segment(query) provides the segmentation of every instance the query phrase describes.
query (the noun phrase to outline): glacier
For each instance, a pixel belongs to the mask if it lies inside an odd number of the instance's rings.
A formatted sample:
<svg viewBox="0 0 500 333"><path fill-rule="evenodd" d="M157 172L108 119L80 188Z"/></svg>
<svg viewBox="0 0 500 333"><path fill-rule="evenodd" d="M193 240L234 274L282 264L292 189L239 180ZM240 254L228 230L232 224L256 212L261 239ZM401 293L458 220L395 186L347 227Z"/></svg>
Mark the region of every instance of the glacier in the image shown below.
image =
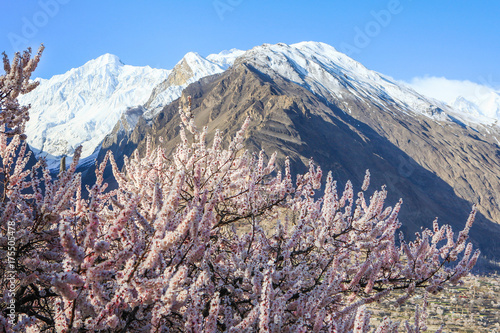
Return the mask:
<svg viewBox="0 0 500 333"><path fill-rule="evenodd" d="M47 80L39 80L41 85L33 92L20 97L20 104L31 104L30 115L30 120L27 124L26 131L28 137L27 142L35 151L39 151L39 155L46 156L48 160L54 159L64 155L71 156L79 145L83 146L82 157L91 156L101 141L110 131L119 119L120 115L126 107L145 103L153 88L167 77L170 71L162 69L154 69L148 66L144 67L139 67L124 65L117 56L106 54L88 62L79 68L72 69L64 74L55 76Z"/></svg>

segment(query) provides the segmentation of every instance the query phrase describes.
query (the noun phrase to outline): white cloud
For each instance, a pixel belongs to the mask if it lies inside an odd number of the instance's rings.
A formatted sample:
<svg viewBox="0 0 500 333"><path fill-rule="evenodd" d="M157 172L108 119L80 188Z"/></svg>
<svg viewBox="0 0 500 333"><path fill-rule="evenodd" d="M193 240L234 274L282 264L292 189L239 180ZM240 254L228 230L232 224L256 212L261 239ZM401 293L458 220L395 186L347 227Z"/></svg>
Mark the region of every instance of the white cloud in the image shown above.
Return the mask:
<svg viewBox="0 0 500 333"><path fill-rule="evenodd" d="M462 81L456 80L450 80L443 77L417 77L405 83L421 94L440 100L459 109L459 111L476 114L490 118L496 119L500 119L500 91L491 87L466 80ZM463 99L470 103L468 109L465 109ZM474 112L471 111L470 106L473 106Z"/></svg>

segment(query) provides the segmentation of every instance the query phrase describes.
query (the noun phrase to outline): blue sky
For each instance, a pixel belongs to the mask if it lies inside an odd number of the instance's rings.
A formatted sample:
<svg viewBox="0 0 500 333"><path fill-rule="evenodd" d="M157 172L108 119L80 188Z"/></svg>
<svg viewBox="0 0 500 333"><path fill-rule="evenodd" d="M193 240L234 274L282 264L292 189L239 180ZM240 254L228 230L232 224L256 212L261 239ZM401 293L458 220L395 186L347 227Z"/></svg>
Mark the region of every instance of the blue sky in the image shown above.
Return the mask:
<svg viewBox="0 0 500 333"><path fill-rule="evenodd" d="M434 76L457 80L467 80L500 88L500 2L496 0L489 1L441 0L437 1L399 0L304 1L282 0L187 0L180 1L156 0L131 1L77 0L1 0L0 10L3 14L0 23L0 50L10 54L27 45L37 48L42 41L47 47L36 75L44 78L63 73L105 53L112 53L120 57L124 63L132 65L149 65L153 67L171 69L188 51L195 51L204 56L230 48L248 49L259 44L283 42L288 44L309 40L325 42L348 54L369 68L407 82L416 77Z"/></svg>

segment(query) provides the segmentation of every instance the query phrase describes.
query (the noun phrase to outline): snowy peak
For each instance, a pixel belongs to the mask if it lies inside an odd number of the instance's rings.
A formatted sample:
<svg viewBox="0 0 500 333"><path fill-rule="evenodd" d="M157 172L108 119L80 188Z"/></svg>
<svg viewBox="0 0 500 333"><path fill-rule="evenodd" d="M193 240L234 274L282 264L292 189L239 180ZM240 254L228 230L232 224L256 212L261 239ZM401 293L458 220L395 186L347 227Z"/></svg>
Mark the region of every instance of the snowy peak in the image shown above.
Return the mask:
<svg viewBox="0 0 500 333"><path fill-rule="evenodd" d="M438 121L460 121L465 123L493 125L500 117L500 94L494 90L481 93L476 99L468 97L445 103L422 95L400 82L371 70L329 45L319 42L301 42L294 44L264 44L247 51L233 49L204 57L194 52L187 53L172 70L154 69L148 66L140 67L126 65L115 55L105 54L61 75L57 75L48 80L40 80L41 84L34 92L21 97L20 103L32 105L31 120L27 125L28 143L37 151L42 151L55 160L62 155L71 155L78 145L83 144L83 157L91 155L127 109L142 106L145 120L151 120L164 107L181 96L182 89L204 77L224 72L230 67L249 63L258 70L273 77L277 75L297 84L335 104L348 114L355 105L371 104L385 112L399 111L409 115L420 114ZM128 128L133 130L134 120Z"/></svg>
<svg viewBox="0 0 500 333"><path fill-rule="evenodd" d="M225 70L231 66L232 66L234 62L237 58L245 53L245 51L233 48L234 49L228 50L224 50L217 54L212 54L206 57L206 59L218 65Z"/></svg>
<svg viewBox="0 0 500 333"><path fill-rule="evenodd" d="M231 66L232 66L236 58L245 53L245 51L240 50L236 49L232 49L229 51L225 50L217 54L212 54L204 58L195 52L191 52L187 53L184 57L176 66L176 67L181 64L187 65L193 72L196 77L200 78L222 72Z"/></svg>
<svg viewBox="0 0 500 333"><path fill-rule="evenodd" d="M83 65L77 68L74 68L63 74L54 76L53 78L60 77L67 78L71 76L84 76L100 74L104 73L108 73L112 75L117 73L122 67L126 66L117 56L107 53L95 59L90 60Z"/></svg>
<svg viewBox="0 0 500 333"><path fill-rule="evenodd" d="M426 77L413 78L410 82L405 83L417 91L425 95L436 99L448 105L450 113L454 113L468 122L474 124L480 124L488 126L498 124L500 120L500 90L494 88L487 84L482 84L466 80L455 80L442 77L424 76Z"/></svg>
<svg viewBox="0 0 500 333"><path fill-rule="evenodd" d="M336 104L346 112L350 113L350 103L363 103L370 102L383 110L396 109L406 114L419 114L431 118L436 121L454 121L458 119L464 122L473 124L484 123L481 119L470 117L440 101L421 95L411 88L389 77L368 69L364 66L331 46L320 42L303 42L290 45L279 43L274 45L264 44L248 51L236 60L235 64L249 63L260 71L271 76L279 75L306 88L312 92Z"/></svg>
<svg viewBox="0 0 500 333"><path fill-rule="evenodd" d="M124 65L122 61L120 60L118 56L108 53L105 54L95 59L89 61L81 67L86 68L98 68L104 66L111 65L122 66Z"/></svg>
<svg viewBox="0 0 500 333"><path fill-rule="evenodd" d="M94 153L100 142L112 129L126 108L144 104L154 87L168 77L169 71L161 69L124 65L117 56L105 54L61 75L57 75L48 80L41 80L40 86L32 92L19 98L22 104L31 104L30 117L26 130L28 137L28 142L35 151L43 151L42 155L47 155L48 161L57 160L59 156L66 155L71 156L77 146L83 145L82 157L86 157Z"/></svg>
<svg viewBox="0 0 500 333"><path fill-rule="evenodd" d="M454 108L464 114L471 116L471 119L477 119L484 123L497 123L500 119L500 94L493 91L490 91L479 95L479 97L467 98L463 96L460 96L450 105Z"/></svg>
<svg viewBox="0 0 500 333"><path fill-rule="evenodd" d="M126 65L115 55L107 53L63 74L55 76L48 80L36 79L42 83L35 91L20 98L21 103L33 105L30 111L31 119L27 126L28 143L39 156L46 156L49 162L56 166L61 155L71 156L77 146L83 145L82 157L87 157L93 154L106 135L110 133L123 114L130 108L144 110L144 117L149 119L160 109L180 96L183 89L189 84L209 75L220 73L227 69L243 51L234 49L209 56L210 60L205 58L194 52L187 53L172 70L154 69L148 66L142 67ZM127 128L132 129L135 124L132 120ZM131 117L125 117L125 122Z"/></svg>
<svg viewBox="0 0 500 333"><path fill-rule="evenodd" d="M269 67L280 74L293 75L291 72L287 72L287 69L295 72L301 76L315 76L315 69L321 68L334 74L355 73L357 77L363 77L367 79L376 79L379 74L369 70L361 64L327 44L319 42L302 42L289 45L283 43L273 44L265 44L255 47L242 55L241 60L249 60L263 67Z"/></svg>
<svg viewBox="0 0 500 333"><path fill-rule="evenodd" d="M220 66L202 57L198 54L193 52L188 52L183 58L174 68L170 74L167 80L170 85L180 86L184 85L193 78L199 78L218 73L222 72L223 70Z"/></svg>
<svg viewBox="0 0 500 333"><path fill-rule="evenodd" d="M236 58L245 52L237 49L233 49L230 51L224 51L216 55L212 54L205 58L194 52L190 52L185 55L182 60L178 62L169 75L167 79L155 87L145 106L147 111L143 116L147 119L152 119L162 108L181 96L182 90L190 84L204 77L216 74L221 73L231 66Z"/></svg>
<svg viewBox="0 0 500 333"><path fill-rule="evenodd" d="M327 66L332 66L346 71L355 72L368 78L376 78L378 74L368 69L360 63L354 60L345 54L338 51L333 47L327 44L320 42L303 42L292 44L291 47L301 51L304 56L312 56L319 62Z"/></svg>
<svg viewBox="0 0 500 333"><path fill-rule="evenodd" d="M464 113L469 114L476 117L480 116L479 110L479 106L476 104L466 99L462 96L460 96L450 105L453 107L458 110L462 111Z"/></svg>

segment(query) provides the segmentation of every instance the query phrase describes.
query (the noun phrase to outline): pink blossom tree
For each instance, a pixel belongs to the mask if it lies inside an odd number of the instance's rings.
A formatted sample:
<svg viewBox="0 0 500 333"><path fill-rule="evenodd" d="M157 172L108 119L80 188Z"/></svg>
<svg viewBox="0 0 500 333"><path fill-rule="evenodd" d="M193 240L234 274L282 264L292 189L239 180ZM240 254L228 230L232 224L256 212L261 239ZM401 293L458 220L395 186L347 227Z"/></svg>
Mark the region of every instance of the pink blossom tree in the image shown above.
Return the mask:
<svg viewBox="0 0 500 333"><path fill-rule="evenodd" d="M435 294L448 282L456 283L473 267L479 255L467 241L475 210L456 239L449 225L440 227L434 220L433 230L424 230L412 241L396 240L402 200L393 207L385 207L386 190L383 186L366 199L370 178L369 171L357 197L350 181L340 194L330 172L322 184L322 170L311 163L307 174L291 176L288 160L284 170L275 170L275 154L266 163L264 151L254 155L243 149L244 134L250 123L250 118L224 149L222 135L217 131L211 145L206 144L207 128L197 129L189 109L181 111L181 142L171 156L149 142L144 156L134 153L119 171L111 152L96 169L97 181L89 188L89 200L81 199L80 175L75 173L79 150L69 168L52 180L43 160L27 170L26 144L21 144L27 107L6 107L2 106L2 131L0 141L1 172L4 178L1 206L0 261L2 294L0 301L0 327L5 331L110 332L368 332L370 315L366 305L380 301L395 290L405 291L397 302L404 303L419 287ZM6 75L0 78L1 97L9 85L23 93L22 85L31 85L29 78L33 64L21 73L24 79L6 79L21 57L16 55L13 66L6 66ZM423 332L425 328L425 308L416 310L415 322L403 324L407 332ZM109 163L118 185L116 190L108 190L102 173ZM385 318L375 332L397 332L400 323ZM15 93L9 103L17 102ZM447 263L460 260L454 267Z"/></svg>

